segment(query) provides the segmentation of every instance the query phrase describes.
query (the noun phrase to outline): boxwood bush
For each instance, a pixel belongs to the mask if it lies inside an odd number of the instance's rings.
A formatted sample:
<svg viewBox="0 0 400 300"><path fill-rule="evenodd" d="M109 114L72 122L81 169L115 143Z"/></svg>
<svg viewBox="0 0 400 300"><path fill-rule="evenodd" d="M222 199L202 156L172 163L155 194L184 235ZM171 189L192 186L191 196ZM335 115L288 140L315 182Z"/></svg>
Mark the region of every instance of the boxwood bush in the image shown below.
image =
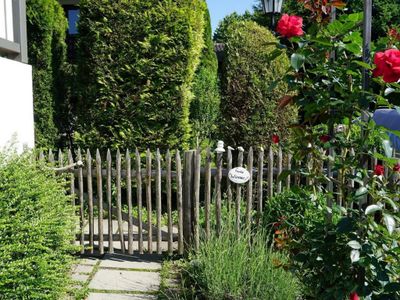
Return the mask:
<svg viewBox="0 0 400 300"><path fill-rule="evenodd" d="M296 121L297 113L293 106L285 109L278 109L278 103L282 96L286 95L288 91L286 83L280 80L289 68L289 61L286 55L274 56L277 40L271 32L252 21L234 21L224 29L225 51L222 64L221 81L222 98L221 103L221 112L222 118L220 125L225 142L233 146L264 146L269 145L273 134L279 134L283 142L289 135L289 126Z"/></svg>
<svg viewBox="0 0 400 300"><path fill-rule="evenodd" d="M68 275L71 258L69 254L72 249L71 241L74 236L74 227L73 211L69 197L65 195L64 182L43 166L36 163L30 154L26 154L19 157L13 155L0 153L0 299L58 299L63 293L68 282Z"/></svg>
<svg viewBox="0 0 400 300"><path fill-rule="evenodd" d="M186 148L189 144L191 132L189 121L190 102L193 96L191 87L204 44L203 38L205 1L201 0L162 1L156 0L125 0L121 1L107 0L84 0L80 2L78 78L80 82L78 111L79 127L75 136L76 140L82 145L98 147L158 147L162 148L175 147Z"/></svg>

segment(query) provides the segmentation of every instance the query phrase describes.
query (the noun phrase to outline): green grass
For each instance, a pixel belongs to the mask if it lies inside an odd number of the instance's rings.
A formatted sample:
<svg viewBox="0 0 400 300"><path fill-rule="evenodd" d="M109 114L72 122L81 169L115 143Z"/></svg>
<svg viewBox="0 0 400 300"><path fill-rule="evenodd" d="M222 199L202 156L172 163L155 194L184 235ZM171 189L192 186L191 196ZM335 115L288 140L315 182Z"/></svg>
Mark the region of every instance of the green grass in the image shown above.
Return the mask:
<svg viewBox="0 0 400 300"><path fill-rule="evenodd" d="M267 245L266 236L262 230L252 233L249 239L250 234L243 234L239 237L236 236L233 221L225 224L219 237L214 233L209 241L202 239L199 252L191 254L191 259L186 268L186 272L192 285L197 291L197 297L205 297L209 299L252 299L287 300L299 298L300 293L300 286L294 275L285 269L287 258L284 254L273 252Z"/></svg>

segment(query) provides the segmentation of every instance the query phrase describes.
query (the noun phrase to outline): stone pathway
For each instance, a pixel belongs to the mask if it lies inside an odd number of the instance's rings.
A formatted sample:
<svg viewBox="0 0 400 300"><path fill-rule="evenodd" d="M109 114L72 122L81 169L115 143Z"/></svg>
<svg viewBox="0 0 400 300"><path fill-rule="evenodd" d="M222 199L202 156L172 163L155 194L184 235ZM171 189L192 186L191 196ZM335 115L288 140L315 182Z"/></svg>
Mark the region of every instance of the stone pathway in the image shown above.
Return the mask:
<svg viewBox="0 0 400 300"><path fill-rule="evenodd" d="M129 256L118 254L107 254L102 259L94 258L85 258L79 260L73 271L72 278L76 283L75 290L83 292L80 294L88 294L87 300L111 300L146 299L157 299L157 295L160 285L160 281L161 257L153 255Z"/></svg>

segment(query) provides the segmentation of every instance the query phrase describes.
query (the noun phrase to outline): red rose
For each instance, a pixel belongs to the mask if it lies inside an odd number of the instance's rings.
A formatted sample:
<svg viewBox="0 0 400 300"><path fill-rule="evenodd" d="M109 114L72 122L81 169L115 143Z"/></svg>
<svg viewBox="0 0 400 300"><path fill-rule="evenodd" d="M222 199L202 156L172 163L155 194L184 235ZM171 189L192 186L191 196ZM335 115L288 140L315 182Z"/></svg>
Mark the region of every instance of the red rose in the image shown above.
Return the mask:
<svg viewBox="0 0 400 300"><path fill-rule="evenodd" d="M274 144L278 144L280 140L279 136L275 134L272 136L272 141Z"/></svg>
<svg viewBox="0 0 400 300"><path fill-rule="evenodd" d="M323 135L319 137L319 138L322 143L326 143L330 141L331 139L332 138L328 135Z"/></svg>
<svg viewBox="0 0 400 300"><path fill-rule="evenodd" d="M302 28L303 24L303 20L301 17L295 16L290 16L287 14L283 14L277 25L277 32L282 36L289 38L296 36L302 36L304 33Z"/></svg>
<svg viewBox="0 0 400 300"><path fill-rule="evenodd" d="M373 76L376 77L383 76L383 80L388 83L397 82L400 78L400 50L394 49L390 49L383 52L378 52L375 54L374 61L376 67L373 72Z"/></svg>
<svg viewBox="0 0 400 300"><path fill-rule="evenodd" d="M400 163L398 163L394 166L393 171L396 172L400 172Z"/></svg>
<svg viewBox="0 0 400 300"><path fill-rule="evenodd" d="M374 172L375 175L380 176L384 174L384 167L381 165L376 165Z"/></svg>
<svg viewBox="0 0 400 300"><path fill-rule="evenodd" d="M360 299L357 293L356 292L352 292L350 295L349 299L352 300L360 300Z"/></svg>

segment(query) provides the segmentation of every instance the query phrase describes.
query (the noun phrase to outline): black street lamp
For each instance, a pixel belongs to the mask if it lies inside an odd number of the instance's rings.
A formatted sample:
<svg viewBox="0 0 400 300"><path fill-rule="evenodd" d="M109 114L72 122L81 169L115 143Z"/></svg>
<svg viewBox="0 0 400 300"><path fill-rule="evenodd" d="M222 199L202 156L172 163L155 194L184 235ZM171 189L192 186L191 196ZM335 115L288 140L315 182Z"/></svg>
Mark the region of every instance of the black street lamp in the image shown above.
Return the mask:
<svg viewBox="0 0 400 300"><path fill-rule="evenodd" d="M264 13L268 15L271 15L271 29L274 30L275 24L275 14L280 14L282 9L282 5L284 0L262 0L263 10Z"/></svg>

